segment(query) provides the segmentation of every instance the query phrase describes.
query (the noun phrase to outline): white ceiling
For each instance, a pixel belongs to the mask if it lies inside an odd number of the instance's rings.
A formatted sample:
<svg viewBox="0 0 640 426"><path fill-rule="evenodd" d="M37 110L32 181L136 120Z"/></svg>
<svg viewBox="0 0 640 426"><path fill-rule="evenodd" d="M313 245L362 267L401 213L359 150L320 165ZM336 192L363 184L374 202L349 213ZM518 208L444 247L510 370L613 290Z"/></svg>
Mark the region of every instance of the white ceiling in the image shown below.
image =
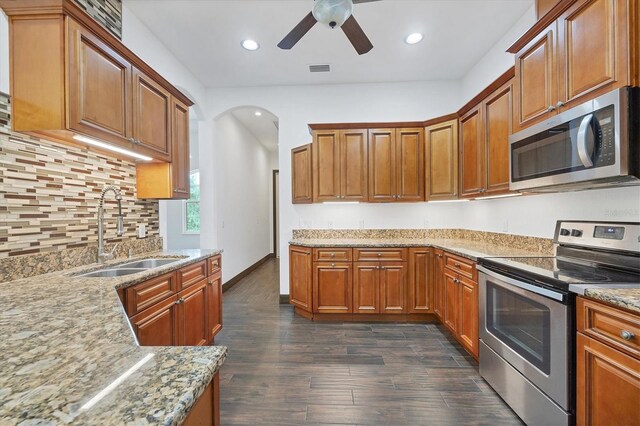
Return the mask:
<svg viewBox="0 0 640 426"><path fill-rule="evenodd" d="M276 116L265 110L253 107L242 107L232 110L231 114L259 140L262 145L270 151L276 151L278 148L278 120ZM256 116L256 112L260 112L261 116Z"/></svg>
<svg viewBox="0 0 640 426"><path fill-rule="evenodd" d="M277 44L312 8L313 0L124 0L124 4L208 87L218 87L411 81L461 78L532 5L534 0L388 0L354 5L354 15L374 45L374 50L359 57L340 29L332 30L317 23L290 52L277 48ZM411 32L423 32L426 38L418 45L406 45L403 38ZM327 74L310 74L308 64L326 64L332 65L332 72ZM251 53L241 48L240 42L248 38L258 41L262 48Z"/></svg>

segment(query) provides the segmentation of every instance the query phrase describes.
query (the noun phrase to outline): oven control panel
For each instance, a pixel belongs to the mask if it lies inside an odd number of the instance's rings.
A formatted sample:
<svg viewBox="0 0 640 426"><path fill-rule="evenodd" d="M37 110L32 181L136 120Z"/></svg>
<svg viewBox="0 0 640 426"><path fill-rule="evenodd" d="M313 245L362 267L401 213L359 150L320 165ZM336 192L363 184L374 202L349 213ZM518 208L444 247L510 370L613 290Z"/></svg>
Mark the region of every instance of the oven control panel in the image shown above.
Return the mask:
<svg viewBox="0 0 640 426"><path fill-rule="evenodd" d="M554 243L564 245L574 245L598 248L605 248L635 252L640 254L640 223L636 222L614 222L608 223L584 221L557 221Z"/></svg>

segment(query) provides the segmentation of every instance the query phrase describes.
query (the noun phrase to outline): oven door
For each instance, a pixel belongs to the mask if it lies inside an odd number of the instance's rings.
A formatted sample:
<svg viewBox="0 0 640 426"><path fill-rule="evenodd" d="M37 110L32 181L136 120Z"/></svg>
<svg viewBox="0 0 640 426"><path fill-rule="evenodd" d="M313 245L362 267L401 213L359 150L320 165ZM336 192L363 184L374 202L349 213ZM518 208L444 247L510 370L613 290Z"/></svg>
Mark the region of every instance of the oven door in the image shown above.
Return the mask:
<svg viewBox="0 0 640 426"><path fill-rule="evenodd" d="M623 149L626 138L627 119L621 112L621 104L625 105L628 97L626 90L621 89L602 96L594 101L590 101L562 113L547 121L530 127L510 137L510 190L520 190L590 181L595 179L612 178L628 174L627 165L627 152Z"/></svg>
<svg viewBox="0 0 640 426"><path fill-rule="evenodd" d="M480 288L479 310L480 314L480 339L501 357L565 410L569 410L569 345L571 340L568 338L569 312L568 306L562 303L565 295L507 277L482 267L478 267Z"/></svg>

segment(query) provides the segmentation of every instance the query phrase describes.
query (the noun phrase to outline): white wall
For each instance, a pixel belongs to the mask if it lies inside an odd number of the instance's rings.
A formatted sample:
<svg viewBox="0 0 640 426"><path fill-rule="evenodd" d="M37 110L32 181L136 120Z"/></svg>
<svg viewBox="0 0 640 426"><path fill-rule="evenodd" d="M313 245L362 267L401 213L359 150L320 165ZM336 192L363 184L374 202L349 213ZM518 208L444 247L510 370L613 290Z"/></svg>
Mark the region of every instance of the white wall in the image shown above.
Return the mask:
<svg viewBox="0 0 640 426"><path fill-rule="evenodd" d="M215 162L218 178L215 192L218 220L217 227L218 246L224 249L223 283L227 281L271 252L270 242L271 224L269 220L271 203L269 197L269 188L271 184L270 153L230 112L218 118L215 123L214 143L215 147ZM207 162L201 158L201 168L206 167ZM206 217L206 211L200 214Z"/></svg>
<svg viewBox="0 0 640 426"><path fill-rule="evenodd" d="M471 99L491 83L500 75L514 65L514 55L505 51L536 22L535 6L532 6L496 44L469 70L462 80L462 89L463 103Z"/></svg>

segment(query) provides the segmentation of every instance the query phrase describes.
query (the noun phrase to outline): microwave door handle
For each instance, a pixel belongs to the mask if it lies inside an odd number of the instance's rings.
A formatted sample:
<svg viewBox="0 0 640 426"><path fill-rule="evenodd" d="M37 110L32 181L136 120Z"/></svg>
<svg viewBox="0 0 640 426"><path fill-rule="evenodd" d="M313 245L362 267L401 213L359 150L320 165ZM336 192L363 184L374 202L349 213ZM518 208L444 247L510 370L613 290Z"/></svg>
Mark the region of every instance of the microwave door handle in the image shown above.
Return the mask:
<svg viewBox="0 0 640 426"><path fill-rule="evenodd" d="M577 138L577 148L579 157L581 161L585 168L590 168L594 166L593 162L591 158L592 153L588 150L588 133L592 119L593 119L593 114L589 114L583 118L579 127Z"/></svg>

